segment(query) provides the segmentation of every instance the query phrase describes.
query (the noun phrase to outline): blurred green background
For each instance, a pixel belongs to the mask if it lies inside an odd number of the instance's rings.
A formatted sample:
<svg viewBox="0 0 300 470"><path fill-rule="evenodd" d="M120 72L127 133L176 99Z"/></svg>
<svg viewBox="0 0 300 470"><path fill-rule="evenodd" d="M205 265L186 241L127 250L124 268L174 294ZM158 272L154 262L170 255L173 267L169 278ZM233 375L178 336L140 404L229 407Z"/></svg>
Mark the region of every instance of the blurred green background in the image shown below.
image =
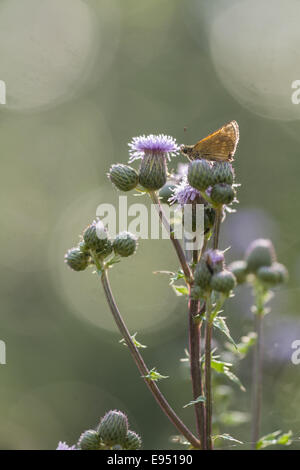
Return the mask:
<svg viewBox="0 0 300 470"><path fill-rule="evenodd" d="M122 346L96 277L91 272L73 273L63 262L64 252L78 242L78 235L95 216L98 204L105 202L118 204L118 195L105 176L111 163L128 161L128 143L133 136L150 133L165 133L176 137L179 143L192 144L229 120L238 120L241 136L235 163L237 179L240 184L238 212L227 218L221 233L221 248L232 247L228 254L228 261L239 258L250 241L259 237L272 237L280 261L286 264L290 272L290 283L278 291L272 303L272 313L266 319L264 402L262 435L278 429L294 431L293 449L300 449L300 367L291 363L292 341L300 339L299 306L300 297L299 178L300 105L292 103L292 81L299 79L299 1L267 1L133 0L1 0L0 5L0 79L5 81L7 89L6 105L0 105L1 191L1 318L0 339L6 342L7 364L0 366L0 448L5 449L54 449L60 439L74 444L82 431L96 425L98 420L107 410L117 408L127 412L131 427L142 435L145 448L177 448L168 438L175 432L144 386L127 350ZM177 269L177 263L169 241L141 241L136 256L124 261L111 272L112 286L121 310L132 332L138 331L139 340L148 346L144 353L147 364L170 378L161 383L161 388L185 422L193 426L193 409L181 407L191 399L188 369L180 361L187 343L187 318L185 300L174 295L165 276L153 276L152 271ZM245 287L225 307L235 340L252 329L251 294ZM233 386L232 410L250 411L251 363L250 357L240 363L238 373L247 389L246 394ZM246 443L241 448L249 447L250 423L242 423L234 428L221 427L220 431L229 433ZM222 338L216 335L216 345L222 349ZM138 202L131 194L128 202Z"/></svg>

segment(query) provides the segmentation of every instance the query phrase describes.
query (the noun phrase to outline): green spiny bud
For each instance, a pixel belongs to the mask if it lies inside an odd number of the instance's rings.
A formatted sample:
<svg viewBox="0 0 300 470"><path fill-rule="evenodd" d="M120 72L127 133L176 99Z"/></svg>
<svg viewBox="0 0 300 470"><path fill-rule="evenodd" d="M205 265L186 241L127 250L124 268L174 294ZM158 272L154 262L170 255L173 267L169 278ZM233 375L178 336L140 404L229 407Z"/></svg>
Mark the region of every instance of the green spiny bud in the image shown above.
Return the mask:
<svg viewBox="0 0 300 470"><path fill-rule="evenodd" d="M127 435L124 444L124 448L127 450L137 450L141 448L142 442L140 436L134 432L130 430L127 433Z"/></svg>
<svg viewBox="0 0 300 470"><path fill-rule="evenodd" d="M94 430L88 430L84 432L83 432L80 437L78 441L78 447L82 450L99 450L100 446L100 436L98 432Z"/></svg>
<svg viewBox="0 0 300 470"><path fill-rule="evenodd" d="M279 281L279 283L285 283L287 282L289 277L288 272L286 268L283 264L275 262L275 263L272 264L273 269L278 273Z"/></svg>
<svg viewBox="0 0 300 470"><path fill-rule="evenodd" d="M123 445L126 439L128 430L128 423L126 415L120 411L115 410L111 410L102 418L98 427L98 432L101 438L104 443L111 446L114 445L119 444Z"/></svg>
<svg viewBox="0 0 300 470"><path fill-rule="evenodd" d="M213 184L224 183L231 185L233 184L234 180L234 171L232 167L231 163L224 161L226 162L214 162L213 169Z"/></svg>
<svg viewBox="0 0 300 470"><path fill-rule="evenodd" d="M228 268L234 275L237 281L237 284L241 284L245 282L246 281L247 273L247 263L243 260L237 260L239 261L232 262L228 267Z"/></svg>
<svg viewBox="0 0 300 470"><path fill-rule="evenodd" d="M209 287L212 275L212 273L204 259L202 259L196 266L195 272L194 275L194 280L195 284L204 290L205 290Z"/></svg>
<svg viewBox="0 0 300 470"><path fill-rule="evenodd" d="M167 169L166 158L163 154L145 153L140 165L139 174L139 183L146 189L152 191L158 190L162 188L165 184L167 179Z"/></svg>
<svg viewBox="0 0 300 470"><path fill-rule="evenodd" d="M215 220L215 210L212 208L208 206L205 206L204 211L204 232L206 233L211 229L213 228Z"/></svg>
<svg viewBox="0 0 300 470"><path fill-rule="evenodd" d="M137 246L137 240L136 236L129 232L125 231L118 234L113 242L113 248L116 254L118 254L123 257L127 257L134 254L136 250Z"/></svg>
<svg viewBox="0 0 300 470"><path fill-rule="evenodd" d="M113 251L113 246L110 240L108 239L107 239L100 248L96 250L96 254L98 257L103 259L104 258L110 255Z"/></svg>
<svg viewBox="0 0 300 470"><path fill-rule="evenodd" d="M210 196L211 200L217 205L225 204L229 204L234 200L236 193L234 189L231 185L224 183L219 183L215 185L212 188Z"/></svg>
<svg viewBox="0 0 300 470"><path fill-rule="evenodd" d="M218 292L229 293L235 286L236 285L236 281L235 277L232 272L225 270L222 271L217 273L212 276L211 280L210 285L212 289Z"/></svg>
<svg viewBox="0 0 300 470"><path fill-rule="evenodd" d="M89 249L86 245L84 241L85 240L83 240L79 242L78 247L82 253L89 253Z"/></svg>
<svg viewBox="0 0 300 470"><path fill-rule="evenodd" d="M262 266L257 270L256 274L258 279L262 282L270 287L272 287L279 283L279 272L272 266Z"/></svg>
<svg viewBox="0 0 300 470"><path fill-rule="evenodd" d="M167 182L160 190L159 192L159 196L161 200L161 202L168 204L170 204L169 199L169 198L173 196L174 192L173 191L176 186L175 184L171 182Z"/></svg>
<svg viewBox="0 0 300 470"><path fill-rule="evenodd" d="M212 183L213 181L212 177L213 175L212 163L208 161L203 159L198 159L200 160L195 160L190 163L188 169L188 173L187 178L190 185L196 189L202 191L206 190Z"/></svg>
<svg viewBox="0 0 300 470"><path fill-rule="evenodd" d="M88 248L94 251L98 251L105 250L106 246L107 246L108 236L107 232L104 227L103 223L100 221L95 221L87 227L83 233L83 239L85 243Z"/></svg>
<svg viewBox="0 0 300 470"><path fill-rule="evenodd" d="M129 191L133 189L137 186L139 177L135 169L127 165L121 164L115 164L111 166L109 171L108 176L111 181L119 190L124 191Z"/></svg>
<svg viewBox="0 0 300 470"><path fill-rule="evenodd" d="M248 272L254 273L262 266L271 266L274 261L276 260L276 256L275 251L273 245L271 241L267 239L257 239L251 243L246 251L245 258L247 265Z"/></svg>
<svg viewBox="0 0 300 470"><path fill-rule="evenodd" d="M68 250L68 251L65 256L65 261L68 266L75 271L82 271L86 269L89 264L89 258L88 254L84 253L82 253L78 247Z"/></svg>

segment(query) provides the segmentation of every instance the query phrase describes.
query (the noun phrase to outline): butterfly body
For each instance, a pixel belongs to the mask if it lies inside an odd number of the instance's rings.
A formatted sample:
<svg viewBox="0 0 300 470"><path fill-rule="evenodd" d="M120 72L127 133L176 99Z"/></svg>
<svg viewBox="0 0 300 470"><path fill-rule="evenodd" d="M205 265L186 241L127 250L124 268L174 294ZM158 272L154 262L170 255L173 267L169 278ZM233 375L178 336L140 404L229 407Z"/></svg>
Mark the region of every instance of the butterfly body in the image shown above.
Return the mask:
<svg viewBox="0 0 300 470"><path fill-rule="evenodd" d="M201 158L210 160L223 161L232 161L234 156L239 139L239 128L236 121L231 121L223 126L219 129L198 142L194 145L188 146L184 144L181 148L181 152L188 157L189 160L193 160Z"/></svg>

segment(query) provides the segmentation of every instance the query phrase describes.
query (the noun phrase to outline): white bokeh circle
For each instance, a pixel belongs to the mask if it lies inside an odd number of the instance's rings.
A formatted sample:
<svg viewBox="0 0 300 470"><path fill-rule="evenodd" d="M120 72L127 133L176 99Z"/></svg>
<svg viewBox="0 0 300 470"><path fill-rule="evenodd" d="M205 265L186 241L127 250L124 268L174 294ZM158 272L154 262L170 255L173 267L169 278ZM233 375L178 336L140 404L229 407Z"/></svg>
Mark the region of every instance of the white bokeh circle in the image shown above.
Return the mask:
<svg viewBox="0 0 300 470"><path fill-rule="evenodd" d="M210 25L210 50L216 72L225 88L242 106L259 115L273 119L284 120L300 119L300 106L292 103L292 84L295 80L300 79L299 67L300 57L300 50L298 46L300 39L299 19L300 15L300 3L296 0L291 0L287 2L283 0L244 0L219 9L213 17L209 17Z"/></svg>

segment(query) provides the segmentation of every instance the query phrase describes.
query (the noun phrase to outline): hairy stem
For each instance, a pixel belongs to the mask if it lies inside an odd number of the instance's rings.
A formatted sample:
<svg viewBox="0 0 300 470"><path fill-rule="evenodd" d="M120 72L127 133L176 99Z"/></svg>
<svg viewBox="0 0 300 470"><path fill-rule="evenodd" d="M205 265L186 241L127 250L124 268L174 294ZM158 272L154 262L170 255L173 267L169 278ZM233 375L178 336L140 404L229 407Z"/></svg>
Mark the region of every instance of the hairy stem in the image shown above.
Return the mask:
<svg viewBox="0 0 300 470"><path fill-rule="evenodd" d="M101 272L101 280L107 301L114 319L121 334L125 341L136 364L147 386L162 410L176 428L191 444L195 448L200 449L200 442L191 432L180 419L165 398L154 381L147 378L146 377L150 372L145 363L140 353L134 343L119 311L113 296L110 286L107 274L106 269L102 269L102 267L97 260L94 256L94 262L100 274Z"/></svg>
<svg viewBox="0 0 300 470"><path fill-rule="evenodd" d="M211 372L211 352L212 330L213 325L212 316L212 309L210 295L208 295L206 301L206 318L205 341L205 396L206 418L206 449L211 451L213 447L212 442L212 395Z"/></svg>
<svg viewBox="0 0 300 470"><path fill-rule="evenodd" d="M159 199L155 191L150 191L149 195L158 212L160 220L170 235L170 239L174 247L176 252L182 269L186 279L188 283L192 281L192 273L190 268L188 264L183 250L179 240L175 238L174 232L164 212Z"/></svg>

